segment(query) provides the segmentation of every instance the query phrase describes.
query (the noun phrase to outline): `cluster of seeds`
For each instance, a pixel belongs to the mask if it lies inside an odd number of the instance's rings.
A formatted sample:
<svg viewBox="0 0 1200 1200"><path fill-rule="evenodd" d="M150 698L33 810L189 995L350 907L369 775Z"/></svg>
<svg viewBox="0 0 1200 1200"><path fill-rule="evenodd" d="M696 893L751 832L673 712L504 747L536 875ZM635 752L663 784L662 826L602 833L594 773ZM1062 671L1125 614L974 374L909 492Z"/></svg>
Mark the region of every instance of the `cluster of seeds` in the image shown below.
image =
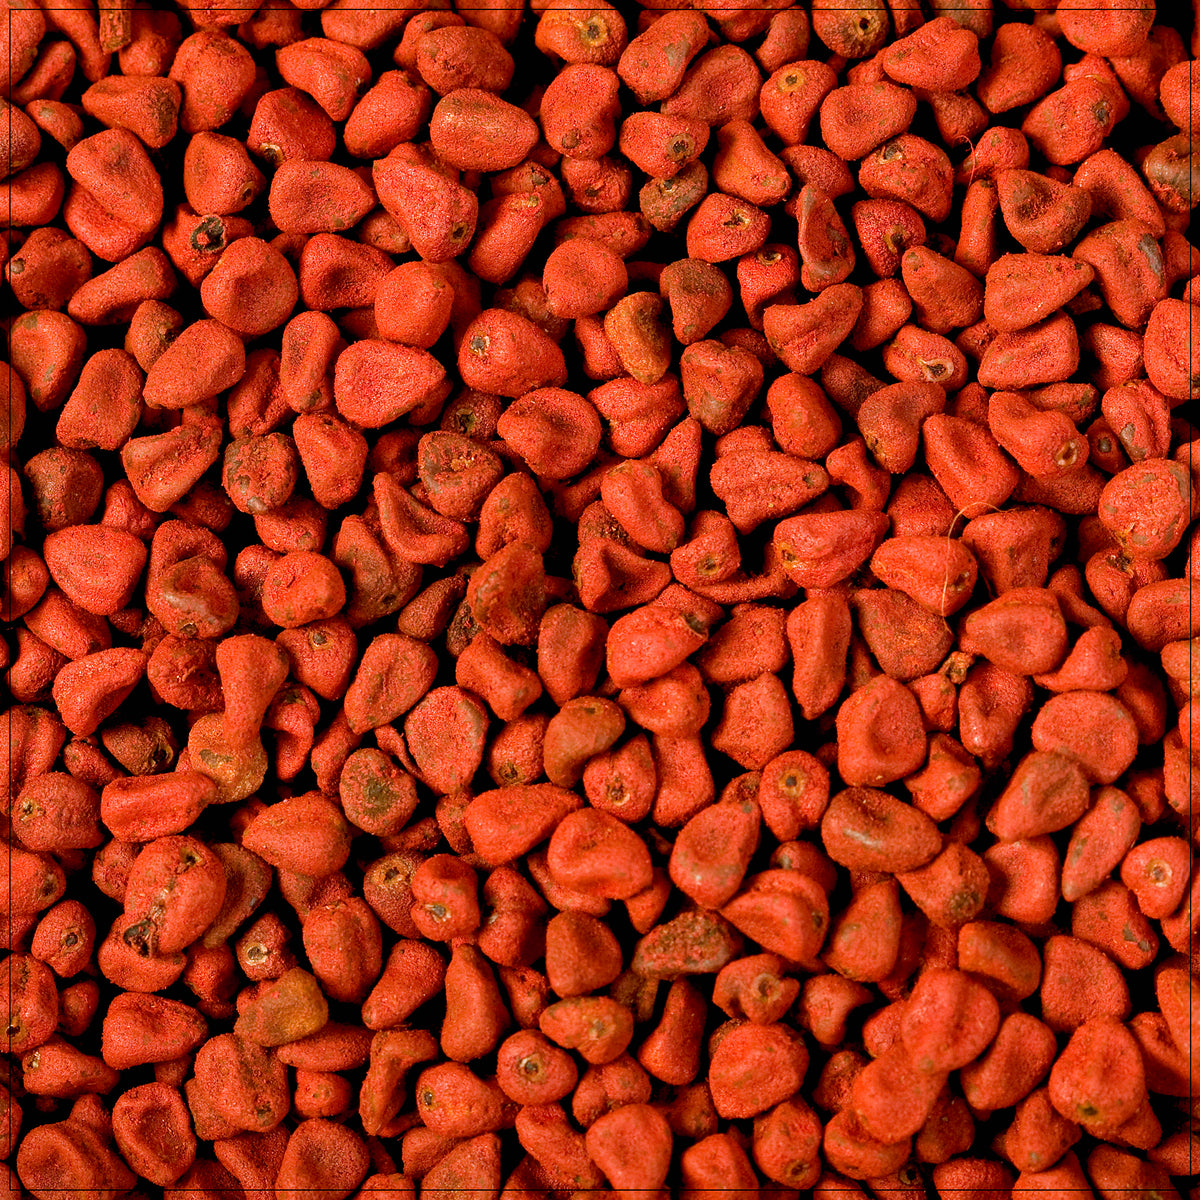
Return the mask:
<svg viewBox="0 0 1200 1200"><path fill-rule="evenodd" d="M639 10L594 0L180 2L0 0L0 241L7 354L0 448L0 663L12 701L2 714L0 1180L12 1198L254 1198L693 1198L725 1190L790 1198L1173 1198L1200 1169L1194 1042L1200 1042L1198 642L1200 387L1200 255L1186 235L1199 190L1196 37L1151 1L834 0L650 0Z"/></svg>

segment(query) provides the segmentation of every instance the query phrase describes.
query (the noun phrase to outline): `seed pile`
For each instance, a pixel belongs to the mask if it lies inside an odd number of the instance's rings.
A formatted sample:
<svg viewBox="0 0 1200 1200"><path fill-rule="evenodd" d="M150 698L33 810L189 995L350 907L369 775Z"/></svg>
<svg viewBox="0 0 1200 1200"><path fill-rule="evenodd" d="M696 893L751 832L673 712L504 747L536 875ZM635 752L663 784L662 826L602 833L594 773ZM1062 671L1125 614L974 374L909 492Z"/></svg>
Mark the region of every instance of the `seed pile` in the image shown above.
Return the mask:
<svg viewBox="0 0 1200 1200"><path fill-rule="evenodd" d="M0 1171L11 1196L212 1197L696 1197L711 1188L785 1197L1177 1197L1200 1167L1195 1108L1200 874L1195 871L1200 528L1198 253L1186 236L1197 192L1194 44L1146 5L929 0L624 6L541 0L436 7L247 0L241 8L0 0L6 358L1 531L5 760Z"/></svg>

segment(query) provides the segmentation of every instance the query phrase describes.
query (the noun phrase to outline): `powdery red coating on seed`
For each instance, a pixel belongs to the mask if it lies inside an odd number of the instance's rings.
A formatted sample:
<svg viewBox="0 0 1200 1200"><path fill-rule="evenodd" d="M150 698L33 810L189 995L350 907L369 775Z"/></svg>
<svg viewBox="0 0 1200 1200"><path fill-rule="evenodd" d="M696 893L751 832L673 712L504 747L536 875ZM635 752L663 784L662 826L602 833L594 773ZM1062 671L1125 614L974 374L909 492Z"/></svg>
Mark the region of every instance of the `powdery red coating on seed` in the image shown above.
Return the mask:
<svg viewBox="0 0 1200 1200"><path fill-rule="evenodd" d="M999 1026L999 1007L991 993L962 972L938 968L925 970L919 978L905 1007L901 1025L901 1039L917 1067L924 1071L957 1069L976 1059L993 1039Z"/></svg>

